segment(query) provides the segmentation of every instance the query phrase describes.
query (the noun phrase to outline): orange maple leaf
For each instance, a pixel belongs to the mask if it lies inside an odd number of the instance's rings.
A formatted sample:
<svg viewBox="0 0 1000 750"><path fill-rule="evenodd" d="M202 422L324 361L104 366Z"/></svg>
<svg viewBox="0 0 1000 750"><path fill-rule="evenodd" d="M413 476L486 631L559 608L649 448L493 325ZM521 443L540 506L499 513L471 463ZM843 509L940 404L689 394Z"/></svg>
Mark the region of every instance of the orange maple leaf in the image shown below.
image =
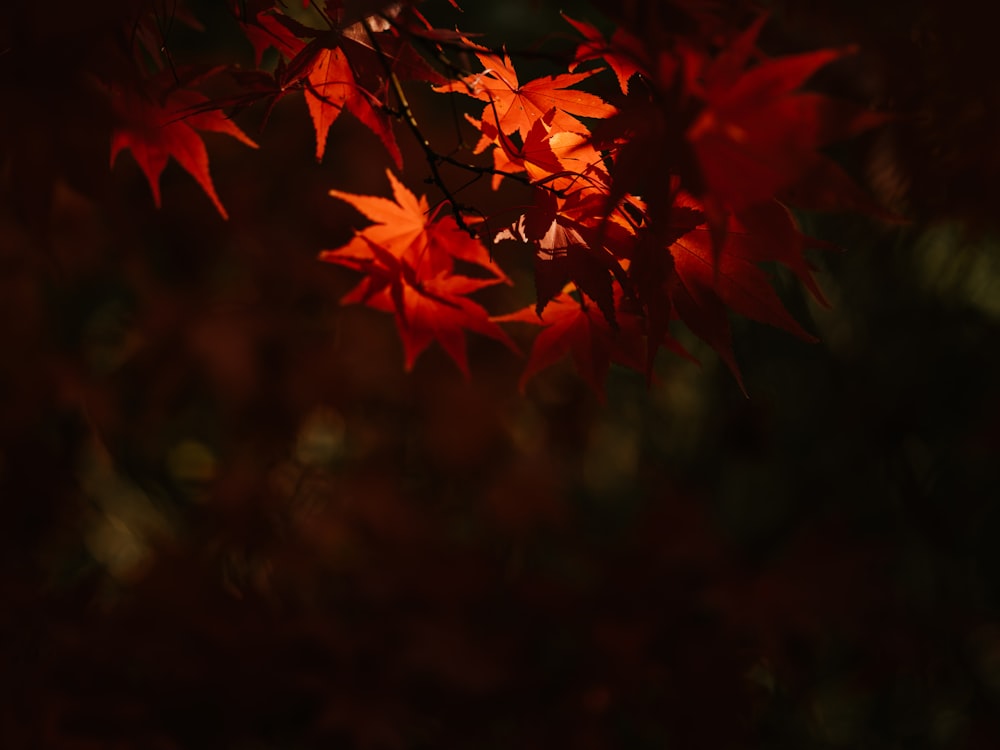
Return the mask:
<svg viewBox="0 0 1000 750"><path fill-rule="evenodd" d="M388 117L378 111L356 82L353 71L347 57L339 47L319 51L307 78L308 84L305 97L316 133L316 160L321 161L324 155L330 127L345 108L382 141L399 169L402 165L402 157L390 124Z"/></svg>
<svg viewBox="0 0 1000 750"><path fill-rule="evenodd" d="M484 246L458 227L453 216L435 217L430 211L425 196L418 198L387 170L395 199L357 195L334 190L329 194L349 203L375 223L358 232L344 247L323 251L320 260L345 266L366 274L359 284L342 298L342 304L363 303L373 308L394 314L398 331L404 345L406 370L410 370L421 353L436 339L465 375L469 375L464 332L471 331L496 339L516 352L516 346L498 326L490 320L487 311L466 296L480 289L510 280L495 263ZM473 278L453 273L456 260L481 268L491 275L486 278Z"/></svg>
<svg viewBox="0 0 1000 750"><path fill-rule="evenodd" d="M258 146L236 124L219 110L209 109L196 110L209 100L199 92L188 90L175 90L167 93L162 76L150 81L152 91L160 91L159 95L143 95L137 92L127 91L114 98L113 107L119 121L112 131L110 161L112 169L119 154L124 148L129 150L147 178L157 207L161 206L160 177L171 156L193 176L225 219L228 215L217 194L210 175L208 153L198 131L213 131L228 134L254 149Z"/></svg>
<svg viewBox="0 0 1000 750"><path fill-rule="evenodd" d="M579 132L587 130L576 117L608 118L618 111L598 96L569 88L599 71L592 71L545 77L520 84L510 58L505 54L502 58L484 51L475 54L485 69L482 73L465 76L458 80L433 87L437 92L459 92L488 103L480 120L486 122L495 122L504 134L518 133L525 139L533 124L552 109L556 110L550 124L555 129ZM476 49L484 49L471 44Z"/></svg>
<svg viewBox="0 0 1000 750"><path fill-rule="evenodd" d="M589 135L553 128L552 123L558 114L557 108L552 108L541 118L534 121L520 148L497 129L489 120L479 121L467 115L466 119L482 132L482 138L475 148L474 153L482 153L488 148L496 146L493 151L495 172L492 177L491 187L496 191L506 173L525 172L533 182L542 183L555 190L564 190L579 185L585 186L596 177L602 185L609 180L601 154L591 146ZM579 179L586 174L587 179Z"/></svg>
<svg viewBox="0 0 1000 750"><path fill-rule="evenodd" d="M323 251L319 259L357 267L361 264L377 260L372 245L376 246L407 265L418 279L432 278L442 272L451 273L455 259L479 266L486 270L498 281L510 283L509 278L492 259L488 250L479 242L460 229L452 216L435 217L430 210L425 195L418 198L401 183L391 171L386 170L395 200L374 196L357 195L334 190L329 195L349 203L374 223L357 233L354 238L341 248Z"/></svg>
<svg viewBox="0 0 1000 750"><path fill-rule="evenodd" d="M331 37L344 41L346 37L340 34L322 34L307 27L300 27L307 32L316 32L317 36L307 43L293 34L288 25L297 23L270 8L257 14L255 22L244 27L254 49L256 65L260 66L264 51L272 46L287 60L269 81L265 78L260 98L272 98L272 103L282 97L295 85L304 85L306 102L316 134L316 160L323 161L330 127L345 109L380 139L398 168L402 168L402 156L395 138L389 117L376 106L374 97L357 83L354 70L342 47L332 41Z"/></svg>

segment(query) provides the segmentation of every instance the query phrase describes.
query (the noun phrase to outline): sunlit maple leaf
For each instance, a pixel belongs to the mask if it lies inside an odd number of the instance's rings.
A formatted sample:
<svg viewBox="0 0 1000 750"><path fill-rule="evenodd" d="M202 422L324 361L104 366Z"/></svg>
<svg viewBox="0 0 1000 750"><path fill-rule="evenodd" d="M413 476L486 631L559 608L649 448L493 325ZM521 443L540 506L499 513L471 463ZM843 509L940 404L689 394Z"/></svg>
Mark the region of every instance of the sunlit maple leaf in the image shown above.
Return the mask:
<svg viewBox="0 0 1000 750"><path fill-rule="evenodd" d="M485 70L481 73L464 76L459 80L433 87L437 92L458 92L486 102L481 120L495 122L502 132L509 135L517 132L525 139L534 123L552 109L556 110L551 123L554 128L578 132L586 130L577 117L604 118L612 116L617 110L598 96L585 92L568 88L593 75L596 71L558 75L533 80L523 84L519 82L509 56L493 55L484 50L475 53Z"/></svg>
<svg viewBox="0 0 1000 750"><path fill-rule="evenodd" d="M473 153L481 153L493 146L495 172L492 181L492 189L497 189L505 174L525 171L532 182L545 185L547 189L561 191L584 188L596 179L602 186L609 181L602 156L590 143L589 135L554 128L552 124L559 111L554 108L534 122L520 147L488 121L478 121L470 117L466 118L481 131L483 136Z"/></svg>
<svg viewBox="0 0 1000 750"><path fill-rule="evenodd" d="M347 30L331 29L321 30L308 27L272 8L256 15L255 22L246 24L245 31L254 48L256 64L260 65L264 50L272 46L284 57L272 75L257 71L236 73L250 91L247 95L229 103L241 106L259 99L268 100L271 106L292 91L304 89L306 101L316 135L316 160L323 161L330 128L345 109L380 139L398 168L402 168L402 157L388 116L378 108L375 98L358 83L353 67L341 44L354 41L346 36ZM296 34L301 34L311 41L301 38Z"/></svg>
<svg viewBox="0 0 1000 750"><path fill-rule="evenodd" d="M516 352L518 348L490 318L485 309L465 296L479 290L500 283L497 278L475 279L442 271L433 277L418 279L411 268L403 261L366 238L360 238L370 247L371 257L367 259L324 253L320 259L346 266L367 274L357 286L341 298L341 304L362 304L394 315L397 329L404 346L405 369L411 370L417 358L433 341L437 340L467 378L469 374L464 333L469 330L496 339Z"/></svg>
<svg viewBox="0 0 1000 750"><path fill-rule="evenodd" d="M522 216L515 225L497 235L496 240L513 239L531 244L535 251L536 312L540 314L569 281L594 302L612 326L616 325L612 280L618 262L605 249L588 242L580 228L565 220L557 213L539 208Z"/></svg>
<svg viewBox="0 0 1000 750"><path fill-rule="evenodd" d="M535 121L524 140L520 153L521 161L526 172L533 182L542 183L553 189L566 190L590 184L595 178L605 185L608 179L601 154L590 144L589 134L566 130L553 126L559 110L553 108L541 118Z"/></svg>
<svg viewBox="0 0 1000 750"><path fill-rule="evenodd" d="M419 279L431 278L443 272L451 273L455 259L475 265L487 271L497 280L509 283L509 278L493 260L485 246L458 227L452 216L436 217L431 213L425 195L418 198L401 183L391 171L387 170L395 201L377 196L364 196L333 190L329 194L350 204L373 222L340 249L324 251L319 258L337 263L345 259L363 262L376 260L372 250L373 244L409 266Z"/></svg>
<svg viewBox="0 0 1000 750"><path fill-rule="evenodd" d="M493 338L516 350L515 346L482 307L465 296L481 289L509 280L481 243L459 228L452 216L435 217L430 211L425 197L418 198L387 170L395 200L331 191L331 195L349 203L374 223L359 232L343 247L321 252L320 260L345 266L364 273L365 277L341 300L343 304L360 303L394 314L398 331L404 345L406 366L408 370L432 341L438 341L464 374L468 375L464 331L471 331ZM491 274L486 278L474 278L454 273L456 260L477 267Z"/></svg>
<svg viewBox="0 0 1000 750"><path fill-rule="evenodd" d="M356 84L353 71L347 57L339 47L329 49L321 49L317 55L307 78L306 100L316 133L316 159L320 162L324 155L330 127L343 110L347 110L380 139L393 158L397 168L402 168L402 157L388 117L376 109L366 93Z"/></svg>
<svg viewBox="0 0 1000 750"><path fill-rule="evenodd" d="M501 133L494 124L488 121L479 121L466 112L465 119L483 134L473 150L473 154L479 154L491 149L494 163L494 169L491 179L491 188L495 191L499 188L505 176L525 171L521 152L508 136Z"/></svg>
<svg viewBox="0 0 1000 750"><path fill-rule="evenodd" d="M161 206L160 177L170 158L174 158L196 180L225 219L228 215L217 194L210 175L208 154L199 131L213 131L227 134L255 149L258 145L218 109L199 109L208 102L207 97L193 90L170 90L165 73L149 82L149 92L120 91L113 98L113 107L118 120L112 132L110 161L113 168L120 151L129 150L147 178L157 207Z"/></svg>

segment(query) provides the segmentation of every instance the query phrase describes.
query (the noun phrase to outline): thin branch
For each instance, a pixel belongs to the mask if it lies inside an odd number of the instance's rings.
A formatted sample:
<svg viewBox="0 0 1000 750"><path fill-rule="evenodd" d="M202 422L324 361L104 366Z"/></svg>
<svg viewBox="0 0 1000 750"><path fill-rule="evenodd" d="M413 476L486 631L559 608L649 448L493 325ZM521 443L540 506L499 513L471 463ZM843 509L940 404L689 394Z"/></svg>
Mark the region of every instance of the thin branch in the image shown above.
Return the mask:
<svg viewBox="0 0 1000 750"><path fill-rule="evenodd" d="M424 134L413 112L399 78L392 69L372 30L365 24L366 33L386 72L389 81L400 107L400 111L396 114L407 126L422 149L431 172L433 183L442 191L445 200L451 205L453 214L459 227L475 238L476 234L465 221L461 211L467 207L461 204L446 184L439 168L441 164L447 164L475 174L478 176L497 175L512 179L528 186L537 186L526 175L495 168L470 164L435 150ZM542 184L542 187L561 196L562 192Z"/></svg>
<svg viewBox="0 0 1000 750"><path fill-rule="evenodd" d="M434 182L442 192L446 201L451 205L455 221L462 230L475 237L475 233L465 222L461 214L461 206L446 185L440 173L439 164L446 160L435 151L420 129L398 77L393 70L376 37L367 24L363 22L366 33L386 73L400 107L403 120L423 150Z"/></svg>

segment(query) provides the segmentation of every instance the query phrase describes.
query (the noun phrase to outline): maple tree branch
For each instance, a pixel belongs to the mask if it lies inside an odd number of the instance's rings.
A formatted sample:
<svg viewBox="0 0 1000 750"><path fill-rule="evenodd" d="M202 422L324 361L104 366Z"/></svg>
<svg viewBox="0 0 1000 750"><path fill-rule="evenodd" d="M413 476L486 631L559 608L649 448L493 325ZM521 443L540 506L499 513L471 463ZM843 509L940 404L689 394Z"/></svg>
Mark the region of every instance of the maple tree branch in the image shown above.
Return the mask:
<svg viewBox="0 0 1000 750"><path fill-rule="evenodd" d="M385 71L401 109L402 119L409 129L423 150L435 185L442 191L445 200L450 204L457 225L472 237L476 236L461 214L461 206L446 185L439 169L439 164L445 159L435 151L423 133L413 113L401 83L388 61L377 39L367 23L363 23L367 36Z"/></svg>
<svg viewBox="0 0 1000 750"><path fill-rule="evenodd" d="M564 192L550 186L534 182L525 174L501 170L493 167L470 164L446 154L442 154L435 149L424 134L413 112L401 82L389 63L377 39L370 28L365 24L366 33L385 70L400 108L396 116L404 122L422 149L431 172L431 180L442 192L445 200L452 208L452 212L459 227L475 238L477 234L465 221L461 211L469 209L459 202L452 191L447 186L439 168L440 164L444 163L475 174L480 177L488 175L508 178L530 187L540 187L562 197Z"/></svg>
<svg viewBox="0 0 1000 750"><path fill-rule="evenodd" d="M382 19L402 36L406 37L413 47L419 46L423 48L432 50L431 55L448 71L456 78L466 76L474 72L463 68L451 60L445 53L445 48L464 53L484 53L495 56L509 55L516 57L555 63L564 65L573 60L572 52L560 53L545 52L539 49L516 49L512 51L505 46L499 48L475 44L468 37L485 36L481 33L461 34L461 41L443 38L431 38L423 34L415 33L409 28L392 17L380 15ZM570 35L562 35L563 38L571 39Z"/></svg>

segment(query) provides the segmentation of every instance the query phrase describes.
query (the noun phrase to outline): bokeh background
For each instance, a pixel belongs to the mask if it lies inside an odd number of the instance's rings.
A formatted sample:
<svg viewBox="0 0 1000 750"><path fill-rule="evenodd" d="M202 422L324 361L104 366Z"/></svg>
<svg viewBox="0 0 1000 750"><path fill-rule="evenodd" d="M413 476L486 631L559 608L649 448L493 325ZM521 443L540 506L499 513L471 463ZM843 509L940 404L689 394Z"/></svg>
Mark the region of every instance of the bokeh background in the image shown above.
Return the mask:
<svg viewBox="0 0 1000 750"><path fill-rule="evenodd" d="M996 748L1000 742L1000 250L996 235L997 91L987 59L991 42L973 3L775 2L765 42L775 53L856 40L863 50L824 82L906 115L841 155L860 181L909 222L892 226L855 216L801 216L806 231L846 249L815 256L832 309L820 308L775 268L776 282L789 307L822 341L812 345L754 324L735 320L737 352L749 398L709 350L686 337L701 366L665 357L648 387L640 375L613 369L603 404L566 366L552 369L518 393L521 360L493 341L470 340L470 381L435 347L407 375L391 318L337 301L357 280L349 271L316 262L317 251L340 245L362 219L327 190L385 194L388 159L373 136L346 116L333 127L325 162L316 165L311 127L301 98L282 101L265 127L253 109L239 119L260 150L208 134L213 176L231 218L224 223L190 177L173 165L164 173L162 211L130 157L108 171L107 124L81 71L110 11L59 2L3 11L3 184L0 200L0 745L9 748ZM541 32L567 32L550 4L508 2L470 7L456 20L443 2L427 12L527 52ZM251 57L221 3L197 5L214 41L179 28L172 35L175 53ZM414 87L419 119L443 150L455 147L459 109ZM483 298L498 313L528 303L530 262L500 254L522 289ZM437 198L418 149L400 132L410 188ZM497 201L479 184L465 191L470 203ZM595 20L580 3L564 9Z"/></svg>

